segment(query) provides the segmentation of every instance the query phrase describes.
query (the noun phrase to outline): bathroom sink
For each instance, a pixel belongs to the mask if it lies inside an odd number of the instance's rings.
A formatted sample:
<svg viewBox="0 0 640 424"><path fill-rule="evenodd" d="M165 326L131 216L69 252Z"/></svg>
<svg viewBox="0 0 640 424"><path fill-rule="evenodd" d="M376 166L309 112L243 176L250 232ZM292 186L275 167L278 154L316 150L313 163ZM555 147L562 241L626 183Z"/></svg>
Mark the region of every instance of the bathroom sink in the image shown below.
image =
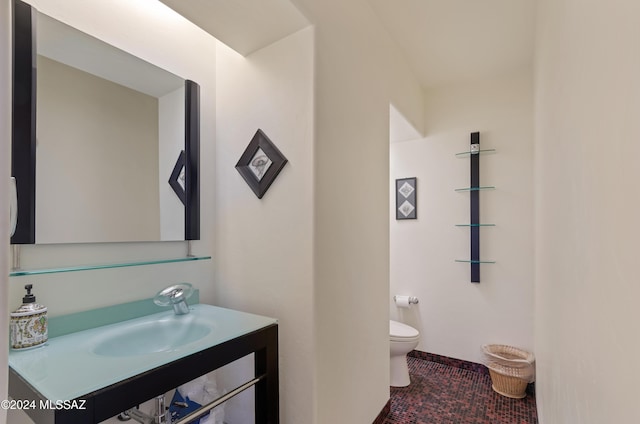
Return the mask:
<svg viewBox="0 0 640 424"><path fill-rule="evenodd" d="M209 334L212 330L211 325L196 321L193 316L186 315L182 316L173 315L156 321L138 322L119 326L96 336L96 343L93 352L98 355L116 357L143 355L176 350L201 339Z"/></svg>
<svg viewBox="0 0 640 424"><path fill-rule="evenodd" d="M39 393L47 399L74 399L146 373L170 363L201 352L277 323L275 319L203 304L189 305L189 313L177 316L172 309L140 317L50 338L44 346L31 350L9 352L9 365L30 385L38 388Z"/></svg>
<svg viewBox="0 0 640 424"><path fill-rule="evenodd" d="M62 423L94 423L101 422L159 393L164 393L186 382L185 372L192 376L203 375L252 352L256 355L257 363L268 364L266 382L271 385L268 393L275 393L276 406L278 388L277 319L203 304L188 305L188 314L176 315L172 309L52 337L43 345L34 349L9 351L9 393L16 399L31 399L36 405L44 399L54 402L81 399L80 409L48 408L33 411L33 422ZM101 321L104 311L97 310L87 321ZM69 319L76 319L77 315L71 315Z"/></svg>

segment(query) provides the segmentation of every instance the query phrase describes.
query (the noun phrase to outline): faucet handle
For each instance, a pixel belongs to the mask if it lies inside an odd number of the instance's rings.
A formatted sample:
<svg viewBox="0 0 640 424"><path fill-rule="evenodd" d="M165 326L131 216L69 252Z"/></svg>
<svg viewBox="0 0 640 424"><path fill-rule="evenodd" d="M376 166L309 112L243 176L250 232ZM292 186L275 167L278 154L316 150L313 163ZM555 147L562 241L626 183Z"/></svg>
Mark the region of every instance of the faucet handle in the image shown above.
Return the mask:
<svg viewBox="0 0 640 424"><path fill-rule="evenodd" d="M154 303L159 306L173 306L177 314L181 314L188 313L188 307L186 300L190 297L194 290L192 285L189 283L178 283L178 284L167 287L158 292L154 298Z"/></svg>

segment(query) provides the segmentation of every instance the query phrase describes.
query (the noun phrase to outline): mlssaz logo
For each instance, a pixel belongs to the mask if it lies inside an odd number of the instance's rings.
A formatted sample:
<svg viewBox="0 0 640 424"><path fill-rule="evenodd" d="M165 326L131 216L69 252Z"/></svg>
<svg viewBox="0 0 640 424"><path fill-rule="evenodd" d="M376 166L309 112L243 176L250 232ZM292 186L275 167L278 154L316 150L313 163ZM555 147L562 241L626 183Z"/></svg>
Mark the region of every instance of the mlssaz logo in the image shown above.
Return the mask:
<svg viewBox="0 0 640 424"><path fill-rule="evenodd" d="M55 401L49 400L40 400L40 409L61 410L82 410L86 409L86 400L77 399L75 400L59 400Z"/></svg>

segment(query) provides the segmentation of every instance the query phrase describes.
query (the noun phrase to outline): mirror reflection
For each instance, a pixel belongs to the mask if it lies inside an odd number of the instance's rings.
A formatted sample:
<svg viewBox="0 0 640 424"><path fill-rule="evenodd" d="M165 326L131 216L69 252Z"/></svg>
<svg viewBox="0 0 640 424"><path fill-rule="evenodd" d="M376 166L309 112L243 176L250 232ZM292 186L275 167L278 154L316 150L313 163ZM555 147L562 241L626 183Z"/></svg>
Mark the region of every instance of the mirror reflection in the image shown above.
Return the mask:
<svg viewBox="0 0 640 424"><path fill-rule="evenodd" d="M36 237L36 244L105 242L185 240L185 210L183 204L168 182L185 142L185 80L43 14L37 13L37 60Z"/></svg>

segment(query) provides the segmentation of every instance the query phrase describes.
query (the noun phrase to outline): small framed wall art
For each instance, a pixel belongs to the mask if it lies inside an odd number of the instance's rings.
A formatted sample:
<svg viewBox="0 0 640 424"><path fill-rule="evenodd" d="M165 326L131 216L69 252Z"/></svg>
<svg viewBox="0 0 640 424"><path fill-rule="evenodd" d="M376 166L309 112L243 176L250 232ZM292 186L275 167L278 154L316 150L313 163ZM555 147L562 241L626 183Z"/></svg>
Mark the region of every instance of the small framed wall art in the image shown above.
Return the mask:
<svg viewBox="0 0 640 424"><path fill-rule="evenodd" d="M177 195L183 205L186 205L185 182L185 153L183 149L179 155L172 172L168 182L176 195Z"/></svg>
<svg viewBox="0 0 640 424"><path fill-rule="evenodd" d="M286 158L273 143L262 130L258 129L236 165L236 168L259 199L261 199L287 162Z"/></svg>
<svg viewBox="0 0 640 424"><path fill-rule="evenodd" d="M415 219L417 218L417 178L414 177L410 178L396 179L396 220Z"/></svg>

